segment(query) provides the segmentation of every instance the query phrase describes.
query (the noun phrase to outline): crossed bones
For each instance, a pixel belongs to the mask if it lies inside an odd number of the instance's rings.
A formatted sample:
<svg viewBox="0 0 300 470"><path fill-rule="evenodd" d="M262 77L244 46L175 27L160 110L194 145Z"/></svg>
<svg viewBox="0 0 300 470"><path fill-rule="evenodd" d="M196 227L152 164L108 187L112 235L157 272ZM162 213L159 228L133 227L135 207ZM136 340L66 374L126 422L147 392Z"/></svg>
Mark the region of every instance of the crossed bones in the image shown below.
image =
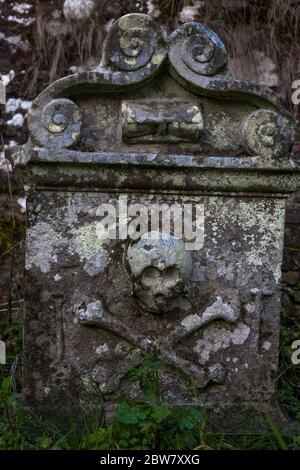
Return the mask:
<svg viewBox="0 0 300 470"><path fill-rule="evenodd" d="M224 378L224 370L222 365L217 363L211 366L206 370L197 366L197 365L190 361L178 356L174 350L177 343L191 334L214 320L223 320L229 323L233 323L240 317L240 311L236 306L232 306L223 302L222 298L218 296L216 301L201 313L189 314L165 336L161 339L153 338L138 333L107 311L104 311L101 301L97 300L88 304L85 308L80 308L77 312L77 316L79 323L87 326L100 328L108 331L123 339L136 348L126 356L124 363L119 364L117 371L112 372L109 379L103 386L105 392L111 392L115 391L124 377L128 372L129 368L136 366L142 361L143 353L149 351L153 346L157 350L159 358L172 364L187 376L196 380L198 389L204 388L211 381L218 383L222 382Z"/></svg>

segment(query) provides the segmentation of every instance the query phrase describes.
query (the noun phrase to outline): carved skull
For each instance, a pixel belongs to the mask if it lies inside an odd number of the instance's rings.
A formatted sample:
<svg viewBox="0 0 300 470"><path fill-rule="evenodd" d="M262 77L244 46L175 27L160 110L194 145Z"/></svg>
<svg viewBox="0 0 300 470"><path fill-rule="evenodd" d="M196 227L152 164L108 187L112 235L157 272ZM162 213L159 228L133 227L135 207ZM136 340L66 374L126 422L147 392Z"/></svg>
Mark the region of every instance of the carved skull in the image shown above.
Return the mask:
<svg viewBox="0 0 300 470"><path fill-rule="evenodd" d="M193 264L190 252L186 249L183 241L167 234L159 234L159 232L148 232L141 237L138 241L129 245L126 255L126 260L134 286L134 293L145 309L154 312L164 312L176 308L176 300L180 299L185 290L186 283L192 271Z"/></svg>

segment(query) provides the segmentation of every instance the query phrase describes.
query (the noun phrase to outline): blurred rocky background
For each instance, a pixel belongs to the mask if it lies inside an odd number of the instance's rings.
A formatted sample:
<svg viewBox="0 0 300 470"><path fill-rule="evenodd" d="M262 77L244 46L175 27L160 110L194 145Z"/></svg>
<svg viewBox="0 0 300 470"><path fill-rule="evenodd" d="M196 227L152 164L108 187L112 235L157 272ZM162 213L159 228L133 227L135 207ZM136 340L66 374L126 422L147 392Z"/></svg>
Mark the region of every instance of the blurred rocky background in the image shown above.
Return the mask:
<svg viewBox="0 0 300 470"><path fill-rule="evenodd" d="M253 81L267 85L281 94L294 114L298 117L298 108L291 103L292 82L300 77L300 0L203 0L199 1L177 0L42 0L33 1L0 0L0 73L2 82L6 87L6 104L0 107L0 315L2 305L9 305L10 310L22 297L23 273L22 267L24 244L24 220L26 209L26 202L21 189L11 175L9 165L5 157L5 148L27 141L26 117L32 99L51 82L64 75L91 68L99 63L104 38L114 19L131 12L139 12L151 14L170 31L180 24L189 21L198 21L207 24L221 36L229 52L231 69L237 78ZM285 315L300 320L300 192L288 203L282 289ZM300 155L300 133L293 150Z"/></svg>

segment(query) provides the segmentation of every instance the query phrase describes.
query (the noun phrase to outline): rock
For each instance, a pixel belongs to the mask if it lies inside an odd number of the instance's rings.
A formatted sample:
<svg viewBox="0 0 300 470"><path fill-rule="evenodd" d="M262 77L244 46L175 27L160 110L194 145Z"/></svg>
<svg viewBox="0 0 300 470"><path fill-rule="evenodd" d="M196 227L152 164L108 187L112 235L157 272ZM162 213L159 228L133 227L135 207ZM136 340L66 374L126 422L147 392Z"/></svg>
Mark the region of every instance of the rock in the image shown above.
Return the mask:
<svg viewBox="0 0 300 470"><path fill-rule="evenodd" d="M78 21L83 20L87 20L91 15L95 7L95 3L94 0L64 0L63 11L66 19L71 20L76 20Z"/></svg>
<svg viewBox="0 0 300 470"><path fill-rule="evenodd" d="M172 405L185 406L190 403L206 405L219 429L228 430L229 422L239 423L251 411L272 410L276 391L280 325L280 289L285 210L285 200L300 185L300 167L296 165L291 150L295 134L296 122L279 97L266 87L236 80L229 71L227 51L221 39L205 25L193 22L182 25L167 37L162 27L148 14L129 14L116 20L107 36L100 68L63 77L46 88L33 102L28 115L29 139L25 146L9 150L15 173L27 188L26 273L26 301L27 305L23 389L26 407L40 413L47 411L52 419L65 421L69 417L78 418L82 403L89 401L89 384L93 383L102 391L104 412L108 418L122 391L129 396L136 395L136 387L129 379L129 371L140 364L152 349L161 361L161 392ZM285 279L297 283L290 272ZM150 232L160 236L149 240Z"/></svg>

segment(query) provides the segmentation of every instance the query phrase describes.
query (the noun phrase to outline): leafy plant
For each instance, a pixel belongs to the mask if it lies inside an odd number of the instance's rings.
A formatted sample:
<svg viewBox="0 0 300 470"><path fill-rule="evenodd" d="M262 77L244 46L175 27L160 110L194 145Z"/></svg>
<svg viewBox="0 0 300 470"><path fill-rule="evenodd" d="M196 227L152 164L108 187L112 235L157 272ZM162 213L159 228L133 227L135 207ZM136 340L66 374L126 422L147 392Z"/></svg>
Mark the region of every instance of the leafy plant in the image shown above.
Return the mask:
<svg viewBox="0 0 300 470"><path fill-rule="evenodd" d="M84 448L97 445L97 449L103 449L106 444L109 448L128 449L171 449L175 450L186 449L191 449L199 443L200 431L204 428L206 421L203 412L194 407L189 407L170 406L161 392L160 387L160 371L165 366L171 367L169 363L157 359L156 351L154 350L147 354L139 366L131 370L129 374L132 381L138 383L143 396L139 401L126 398L121 399L115 414L113 424L105 429L97 430L94 434L84 437Z"/></svg>

